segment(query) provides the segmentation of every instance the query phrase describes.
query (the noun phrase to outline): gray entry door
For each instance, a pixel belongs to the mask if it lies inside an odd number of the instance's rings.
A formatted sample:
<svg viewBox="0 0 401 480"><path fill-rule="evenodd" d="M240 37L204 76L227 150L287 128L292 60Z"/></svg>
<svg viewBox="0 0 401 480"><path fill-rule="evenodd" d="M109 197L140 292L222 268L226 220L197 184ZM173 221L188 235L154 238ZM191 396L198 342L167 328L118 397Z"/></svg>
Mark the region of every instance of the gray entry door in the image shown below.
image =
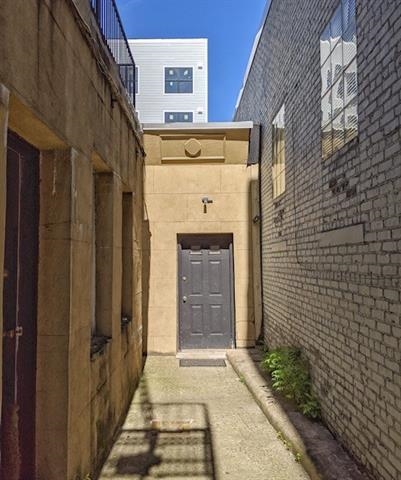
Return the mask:
<svg viewBox="0 0 401 480"><path fill-rule="evenodd" d="M231 247L221 248L218 244L208 248L195 245L188 248L180 246L180 293L179 302L180 314L179 327L180 349L229 348L233 347L232 322L232 306Z"/></svg>

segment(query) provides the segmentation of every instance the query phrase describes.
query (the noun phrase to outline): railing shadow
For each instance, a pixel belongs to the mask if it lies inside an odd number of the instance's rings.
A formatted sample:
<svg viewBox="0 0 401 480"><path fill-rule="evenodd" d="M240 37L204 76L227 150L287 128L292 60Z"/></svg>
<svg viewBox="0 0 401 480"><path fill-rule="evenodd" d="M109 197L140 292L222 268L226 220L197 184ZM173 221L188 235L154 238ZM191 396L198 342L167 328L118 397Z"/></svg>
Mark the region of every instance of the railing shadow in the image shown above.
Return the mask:
<svg viewBox="0 0 401 480"><path fill-rule="evenodd" d="M152 403L149 393L146 377L142 377L134 400L124 425L102 472L100 479L127 478L131 480L174 478L217 480L215 469L213 441L208 410L206 404L181 402L171 403Z"/></svg>

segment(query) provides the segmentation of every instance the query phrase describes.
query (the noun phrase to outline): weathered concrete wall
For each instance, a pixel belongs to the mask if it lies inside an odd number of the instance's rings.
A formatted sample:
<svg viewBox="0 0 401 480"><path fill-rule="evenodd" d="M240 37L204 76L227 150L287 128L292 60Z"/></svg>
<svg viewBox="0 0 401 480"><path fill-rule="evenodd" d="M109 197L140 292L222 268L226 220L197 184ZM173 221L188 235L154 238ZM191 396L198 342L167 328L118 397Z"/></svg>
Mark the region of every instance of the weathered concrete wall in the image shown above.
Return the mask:
<svg viewBox="0 0 401 480"><path fill-rule="evenodd" d="M255 317L253 289L252 236L252 219L259 211L253 212L252 195L252 184L257 183L257 167L247 167L249 129L218 131L165 131L149 130L145 128L145 148L147 152L145 172L145 200L148 223L144 243L147 249L143 254L151 260L142 278L149 278L149 296L144 307L147 320L147 348L149 352L174 353L178 350L177 339L178 318L177 299L177 234L200 233L232 233L234 242L235 311L236 344L239 348L255 345ZM201 153L196 159L185 155L185 145L189 141L199 142ZM205 214L201 200L205 195L213 199L213 203L208 206Z"/></svg>
<svg viewBox="0 0 401 480"><path fill-rule="evenodd" d="M37 425L36 438L37 478L43 480L82 479L89 473L95 473L125 412L140 375L142 360L141 282L142 244L142 139L135 112L129 104L114 63L101 38L87 1L43 1L31 2L5 0L2 4L0 15L0 176L0 263L3 259L4 215L5 210L4 161L7 128L15 132L41 151L40 168L40 228L37 361ZM100 353L91 356L91 323L94 309L93 286L95 276L92 268L94 203L93 190L96 176L104 173L112 178L108 231L114 242L107 246L107 262L97 262L101 275L106 276L109 287L105 294L110 308L105 311L104 321L108 323L110 341ZM132 237L132 322L122 327L122 192L130 193L134 199L131 222L134 233ZM11 92L7 108L7 91Z"/></svg>
<svg viewBox="0 0 401 480"><path fill-rule="evenodd" d="M357 55L359 136L323 162L321 148L321 120L320 35L339 3L335 0L273 0L271 7L236 115L236 120L252 120L262 125L261 183L262 187L262 237L265 338L269 346L292 344L302 347L311 361L316 389L321 399L325 421L377 478L389 480L401 476L401 322L400 318L401 212L401 120L401 71L400 67L401 13L398 1L373 2L357 0ZM272 120L285 102L286 142L286 192L277 202L272 199ZM350 191L332 188L336 178L344 182Z"/></svg>
<svg viewBox="0 0 401 480"><path fill-rule="evenodd" d="M0 80L23 105L19 106L16 101L12 104L13 110L10 114L10 127L35 146L42 149L64 145L73 145L75 149L89 153L90 158L93 151L126 181L133 170L133 127L135 120L126 103L117 101L120 96L124 96L124 89L118 78L117 69L107 49L102 46L100 34L97 29L96 22L89 8L89 2L81 0L27 2L20 0L14 2L7 0L2 5L0 16L1 43L0 48ZM34 119L42 121L47 127L51 126L51 133L35 125L35 132L31 127ZM89 31L84 37L85 27L79 28L84 21ZM31 112L21 111L26 106Z"/></svg>

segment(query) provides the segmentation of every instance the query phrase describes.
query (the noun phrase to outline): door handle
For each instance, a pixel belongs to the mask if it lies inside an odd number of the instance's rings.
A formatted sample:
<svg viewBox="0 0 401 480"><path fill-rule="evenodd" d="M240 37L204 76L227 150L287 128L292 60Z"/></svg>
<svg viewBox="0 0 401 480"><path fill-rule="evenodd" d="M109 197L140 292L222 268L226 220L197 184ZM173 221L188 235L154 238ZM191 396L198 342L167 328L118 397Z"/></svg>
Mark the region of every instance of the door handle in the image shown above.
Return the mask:
<svg viewBox="0 0 401 480"><path fill-rule="evenodd" d="M183 296L182 300L184 304L185 303L187 302L187 296Z"/></svg>
<svg viewBox="0 0 401 480"><path fill-rule="evenodd" d="M8 338L12 339L16 337L19 337L23 335L23 327L21 326L17 326L16 329L8 330L4 332L3 333L3 338Z"/></svg>

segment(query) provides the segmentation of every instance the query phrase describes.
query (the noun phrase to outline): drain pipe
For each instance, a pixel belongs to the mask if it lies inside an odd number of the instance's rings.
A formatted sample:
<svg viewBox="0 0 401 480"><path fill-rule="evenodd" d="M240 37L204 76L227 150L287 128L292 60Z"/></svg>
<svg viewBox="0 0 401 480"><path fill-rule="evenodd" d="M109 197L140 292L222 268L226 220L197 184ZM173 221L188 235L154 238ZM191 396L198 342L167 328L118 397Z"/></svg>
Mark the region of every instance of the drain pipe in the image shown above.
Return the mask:
<svg viewBox="0 0 401 480"><path fill-rule="evenodd" d="M262 154L262 125L259 125L258 152L258 191L259 213L259 236L260 240L259 242L260 246L259 250L260 270L261 302L261 331L258 339L264 343L264 325L265 321L264 310L264 298L263 275L263 250L262 246L263 242L262 229L263 218L262 211L262 195L261 176L262 168L261 170Z"/></svg>

